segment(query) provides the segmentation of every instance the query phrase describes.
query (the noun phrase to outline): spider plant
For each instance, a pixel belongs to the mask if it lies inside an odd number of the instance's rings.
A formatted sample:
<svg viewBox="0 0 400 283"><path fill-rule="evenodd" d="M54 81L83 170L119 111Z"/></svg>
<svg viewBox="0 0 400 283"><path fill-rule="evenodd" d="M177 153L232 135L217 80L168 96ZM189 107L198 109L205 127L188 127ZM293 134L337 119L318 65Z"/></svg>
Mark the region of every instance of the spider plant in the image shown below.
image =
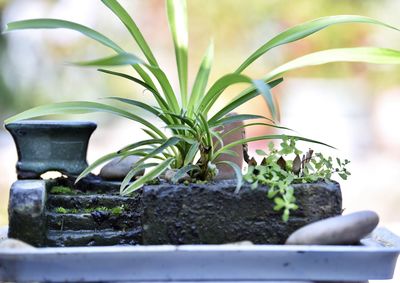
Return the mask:
<svg viewBox="0 0 400 283"><path fill-rule="evenodd" d="M185 0L166 0L167 16L174 45L179 85L179 92L175 90L135 22L117 0L102 0L103 4L119 18L141 50L145 58L129 53L106 36L88 27L73 22L56 19L32 19L8 23L6 31L29 29L48 29L63 28L77 31L111 49L116 53L112 56L91 61L74 63L80 66L90 66L99 67L99 71L110 75L122 77L142 86L154 97L156 107L133 99L111 97L109 103L82 101L65 102L39 106L26 111L7 119L6 124L18 120L59 113L73 113L106 112L130 119L141 124L148 135L148 139L133 143L115 152L102 157L93 163L79 176L79 180L101 164L113 158L137 155L142 157L121 184L121 194L128 194L139 188L148 181L160 175L168 168L178 168L175 181L184 173L189 173L201 180L210 180L216 175L215 160L222 154L234 154L231 148L238 145L254 141L290 137L313 142L318 142L301 137L282 135L267 135L244 138L229 144L223 144L223 137L220 130L221 126L237 121L243 121L262 118L264 122L249 123L234 130L257 125L282 128L276 124L279 115L271 89L282 82L283 75L291 70L303 67L341 61L386 64L400 64L400 52L395 50L373 47L345 48L324 50L300 57L271 70L262 79L253 79L243 73L253 62L273 48L302 39L332 25L350 23L362 23L378 25L395 30L399 29L374 19L355 15L341 15L320 18L291 27L269 40L253 53L234 71L222 76L210 85L208 81L213 59L213 42L211 41L202 60L193 85L189 91L188 82L188 50L187 9ZM260 94L264 97L270 111L272 119L257 115L245 114L230 116L226 115ZM249 86L219 109L212 109L216 102L226 89L235 84L245 84ZM166 133L152 123L133 113L135 107L140 108L161 120L170 133ZM123 65L131 65L136 75L131 75L110 70L105 68ZM238 177L238 188L241 183L241 169L237 165L227 161L221 161L233 167ZM136 171L147 169L145 175L131 182Z"/></svg>

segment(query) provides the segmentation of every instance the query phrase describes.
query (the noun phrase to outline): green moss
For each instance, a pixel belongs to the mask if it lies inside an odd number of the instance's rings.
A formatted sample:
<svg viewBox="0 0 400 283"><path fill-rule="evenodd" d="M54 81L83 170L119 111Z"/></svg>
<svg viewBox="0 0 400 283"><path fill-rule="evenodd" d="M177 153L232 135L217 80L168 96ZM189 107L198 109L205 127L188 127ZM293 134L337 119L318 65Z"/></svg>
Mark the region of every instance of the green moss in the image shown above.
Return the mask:
<svg viewBox="0 0 400 283"><path fill-rule="evenodd" d="M111 214L116 215L116 216L121 215L124 211L124 206L122 205L120 206L118 206L111 209Z"/></svg>
<svg viewBox="0 0 400 283"><path fill-rule="evenodd" d="M82 210L79 210L75 208L70 209L62 207L58 207L53 210L57 213L62 214L68 214L87 213L91 213L97 211L108 212L113 215L118 216L122 214L125 210L124 204L120 206L112 207L113 208L108 208L103 206L91 208L86 208Z"/></svg>
<svg viewBox="0 0 400 283"><path fill-rule="evenodd" d="M61 195L75 195L76 193L77 192L73 189L69 187L63 186L55 186L50 189L50 194Z"/></svg>
<svg viewBox="0 0 400 283"><path fill-rule="evenodd" d="M117 216L122 214L125 210L124 206L122 205L120 206L118 206L110 208L104 207L86 208L84 210L85 213L91 213L97 211L108 212L112 214L113 215Z"/></svg>
<svg viewBox="0 0 400 283"><path fill-rule="evenodd" d="M67 214L68 213L67 209L66 209L62 207L57 207L55 210L56 213L63 214Z"/></svg>
<svg viewBox="0 0 400 283"><path fill-rule="evenodd" d="M75 208L70 209L62 207L57 207L55 210L56 213L63 214L75 214L79 213L79 210Z"/></svg>

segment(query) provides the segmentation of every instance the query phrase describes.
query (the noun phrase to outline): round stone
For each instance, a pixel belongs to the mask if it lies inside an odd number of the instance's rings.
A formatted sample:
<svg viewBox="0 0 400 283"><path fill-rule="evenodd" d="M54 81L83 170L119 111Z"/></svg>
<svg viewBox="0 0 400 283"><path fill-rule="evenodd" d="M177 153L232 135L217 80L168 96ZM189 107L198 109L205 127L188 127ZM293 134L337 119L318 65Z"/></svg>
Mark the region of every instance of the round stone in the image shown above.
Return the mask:
<svg viewBox="0 0 400 283"><path fill-rule="evenodd" d="M22 241L16 239L12 239L11 238L7 239L0 241L0 249L7 249L5 248L14 249L34 249L34 247Z"/></svg>
<svg viewBox="0 0 400 283"><path fill-rule="evenodd" d="M299 229L290 235L285 244L296 245L342 245L355 244L375 229L379 222L379 217L374 211L361 211L346 215L333 217L318 221L305 226Z"/></svg>
<svg viewBox="0 0 400 283"><path fill-rule="evenodd" d="M104 166L101 170L99 176L106 180L123 180L125 177L130 171L135 163L139 160L139 156L135 156L131 155L133 156L128 156L124 158L122 157L118 157L113 159ZM144 174L144 170L142 170L136 173L134 177L142 176Z"/></svg>
<svg viewBox="0 0 400 283"><path fill-rule="evenodd" d="M172 182L172 180L175 176L178 171L178 169L170 169L166 170L164 175L164 179L169 182ZM181 183L185 181L190 181L191 179L191 178L186 172L184 175L180 177L177 181L177 183Z"/></svg>

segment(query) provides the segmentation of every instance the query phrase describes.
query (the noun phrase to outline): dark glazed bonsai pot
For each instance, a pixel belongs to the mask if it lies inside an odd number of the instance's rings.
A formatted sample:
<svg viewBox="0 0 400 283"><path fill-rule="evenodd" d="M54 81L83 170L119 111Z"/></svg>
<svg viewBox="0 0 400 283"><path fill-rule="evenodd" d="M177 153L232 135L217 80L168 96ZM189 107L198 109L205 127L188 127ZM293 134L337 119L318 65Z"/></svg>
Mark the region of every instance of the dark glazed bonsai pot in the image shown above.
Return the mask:
<svg viewBox="0 0 400 283"><path fill-rule="evenodd" d="M87 148L90 136L97 127L95 123L80 121L59 121L37 120L28 120L7 124L5 127L12 135L16 145L18 154L17 171L18 179L36 179L42 174L48 171L58 171L67 175L75 176L80 174L88 165L86 159Z"/></svg>

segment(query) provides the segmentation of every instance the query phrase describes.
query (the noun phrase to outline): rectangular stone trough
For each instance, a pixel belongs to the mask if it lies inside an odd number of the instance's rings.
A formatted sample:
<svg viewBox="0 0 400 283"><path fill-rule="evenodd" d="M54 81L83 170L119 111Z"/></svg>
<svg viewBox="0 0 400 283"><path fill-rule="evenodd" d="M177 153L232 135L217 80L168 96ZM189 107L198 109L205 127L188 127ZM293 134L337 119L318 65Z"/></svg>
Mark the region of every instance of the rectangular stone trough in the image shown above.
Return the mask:
<svg viewBox="0 0 400 283"><path fill-rule="evenodd" d="M75 185L73 178L61 178L54 180L19 180L13 184L10 191L9 214L9 237L18 239L37 247L105 246L114 245L159 245L222 244L243 241L250 241L255 244L283 244L291 233L304 225L329 217L338 215L342 212L340 188L338 182L326 183L295 184L295 194L299 208L292 212L288 222L282 221L281 212L274 211L274 203L267 198L268 187L261 186L251 190L249 184L243 185L239 193L235 193L236 185L234 179L205 184L167 184L147 185L130 196L119 196L120 183L104 181L96 177L85 178Z"/></svg>
<svg viewBox="0 0 400 283"><path fill-rule="evenodd" d="M138 246L92 247L20 249L0 249L0 281L20 282L24 281L71 282L118 281L141 282L245 282L253 281L262 282L273 280L356 281L392 278L400 247L400 239L387 230L379 228L368 238L362 240L362 245L356 246L298 246L276 245L246 245L230 244L226 245Z"/></svg>

